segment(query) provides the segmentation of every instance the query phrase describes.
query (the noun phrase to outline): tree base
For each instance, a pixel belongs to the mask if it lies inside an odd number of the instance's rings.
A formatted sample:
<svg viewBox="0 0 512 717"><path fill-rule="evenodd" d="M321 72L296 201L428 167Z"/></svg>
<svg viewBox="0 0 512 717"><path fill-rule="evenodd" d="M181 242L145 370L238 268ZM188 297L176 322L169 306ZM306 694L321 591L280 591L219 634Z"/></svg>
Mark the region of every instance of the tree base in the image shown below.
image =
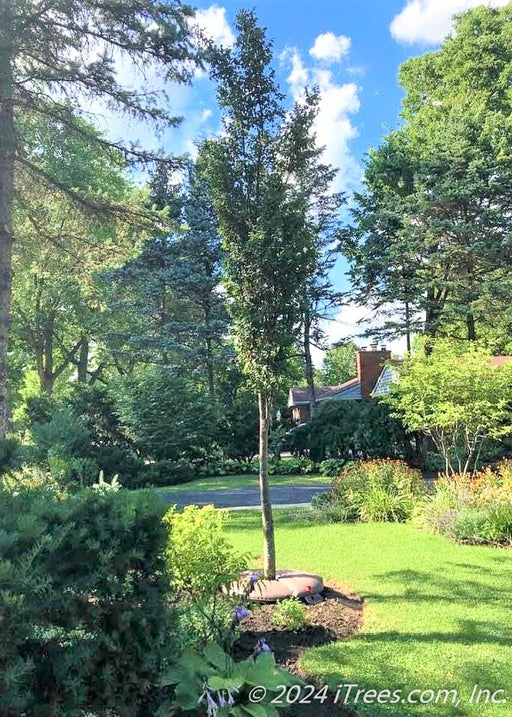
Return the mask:
<svg viewBox="0 0 512 717"><path fill-rule="evenodd" d="M303 571L287 570L276 570L276 579L268 580L264 578L262 569L242 573L241 581L233 584L230 591L233 594L245 594L247 583L251 576L257 573L260 577L247 597L249 601L260 602L274 602L293 597L309 599L320 595L324 588L322 578L318 575Z"/></svg>

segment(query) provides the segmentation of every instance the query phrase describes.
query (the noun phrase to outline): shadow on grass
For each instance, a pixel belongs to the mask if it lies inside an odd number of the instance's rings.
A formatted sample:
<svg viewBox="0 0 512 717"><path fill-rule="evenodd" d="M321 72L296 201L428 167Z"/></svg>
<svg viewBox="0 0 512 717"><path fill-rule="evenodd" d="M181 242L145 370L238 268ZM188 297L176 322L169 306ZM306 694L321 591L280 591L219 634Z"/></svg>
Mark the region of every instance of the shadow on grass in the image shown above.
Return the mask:
<svg viewBox="0 0 512 717"><path fill-rule="evenodd" d="M474 686L478 684L478 690L488 690L492 694L499 690L506 690L500 697L510 701L512 697L509 673L503 669L507 659L504 655L499 669L493 659L458 663L456 673L450 675L448 670L440 670L434 675L430 669L423 670L420 655L414 669L407 669L402 659L404 653L415 653L414 643L407 644L402 633L384 632L377 635L360 634L350 638L349 643L339 642L308 650L298 662L307 680L320 684L327 683L333 692L343 685L353 684L358 686L354 689L374 690L378 693L387 690L391 692L400 691L400 699L395 703L366 705L361 701L356 705L351 697L346 705L365 715L394 715L401 717L426 714L438 717L458 717L485 714L510 715L505 704L492 705L488 700L488 712L485 707L485 694L481 698L479 704L470 701ZM449 639L453 642L454 635L432 634L410 635L411 640L422 643ZM390 645L399 641L401 649L397 660L390 653ZM419 695L425 691L425 704L421 703ZM409 694L416 704L408 702Z"/></svg>
<svg viewBox="0 0 512 717"><path fill-rule="evenodd" d="M445 562L443 566L447 574L443 575L413 570L403 570L393 571L376 574L373 578L384 583L394 583L406 586L402 592L386 594L371 591L370 595L373 600L384 601L404 600L414 602L467 602L480 601L483 605L510 603L512 608L512 562L509 557L507 568L501 567L494 570L477 565L466 563ZM451 572L457 574L457 579L447 577ZM481 580L475 579L475 574L483 576ZM500 587L497 582L501 583Z"/></svg>

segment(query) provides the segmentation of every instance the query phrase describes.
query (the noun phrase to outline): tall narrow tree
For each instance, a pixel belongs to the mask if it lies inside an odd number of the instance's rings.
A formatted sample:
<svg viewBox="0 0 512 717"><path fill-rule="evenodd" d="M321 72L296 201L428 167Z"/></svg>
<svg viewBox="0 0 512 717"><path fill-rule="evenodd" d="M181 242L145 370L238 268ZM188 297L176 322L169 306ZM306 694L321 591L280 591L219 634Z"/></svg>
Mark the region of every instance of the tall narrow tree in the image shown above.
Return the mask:
<svg viewBox="0 0 512 717"><path fill-rule="evenodd" d="M308 98L287 117L271 65L272 47L252 12L243 11L238 14L236 24L238 35L232 50L211 47L209 55L214 79L218 81L218 99L224 114L224 136L207 142L203 148L204 166L211 187L225 252L225 283L230 299L228 305L233 318L233 333L244 370L258 394L259 428L260 486L265 549L264 554L265 576L274 578L276 565L272 513L269 490L268 443L273 402L276 391L286 373L289 360L297 340L305 283L314 266L317 253L317 238L305 226L304 215L309 201L298 179L308 162L315 145L311 130L312 113L308 109Z"/></svg>

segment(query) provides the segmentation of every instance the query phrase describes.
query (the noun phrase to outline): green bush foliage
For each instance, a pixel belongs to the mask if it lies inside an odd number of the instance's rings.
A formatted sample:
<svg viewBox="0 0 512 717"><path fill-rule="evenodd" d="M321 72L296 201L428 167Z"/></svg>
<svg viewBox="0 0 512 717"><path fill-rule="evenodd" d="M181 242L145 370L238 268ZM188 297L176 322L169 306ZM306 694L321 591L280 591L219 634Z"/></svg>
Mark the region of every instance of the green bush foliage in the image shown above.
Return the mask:
<svg viewBox="0 0 512 717"><path fill-rule="evenodd" d="M296 598L288 598L277 603L272 613L272 623L288 630L297 630L305 626L308 622L308 618L306 608L302 602Z"/></svg>
<svg viewBox="0 0 512 717"><path fill-rule="evenodd" d="M424 493L424 487L421 473L399 460L386 459L385 460L358 461L351 464L334 479L331 493L325 498L318 499L314 504L314 508L330 520L371 522L404 521L410 518L417 502Z"/></svg>
<svg viewBox="0 0 512 717"><path fill-rule="evenodd" d="M334 478L340 474L342 470L346 467L347 463L346 459L340 459L332 458L324 460L320 464L320 471L321 475Z"/></svg>
<svg viewBox="0 0 512 717"><path fill-rule="evenodd" d="M207 476L216 475L245 475L252 474L257 475L259 471L259 463L258 459L247 461L223 460L221 459L204 467L199 475L203 474ZM310 475L319 471L319 466L309 459L304 457L287 459L277 459L273 457L269 461L269 475Z"/></svg>
<svg viewBox="0 0 512 717"><path fill-rule="evenodd" d="M322 461L328 458L351 460L384 457L406 458L410 456L413 446L398 421L390 416L390 412L386 405L376 400L364 401L343 401L329 400L321 403L317 408L312 420L307 426L290 431L288 445L291 450L300 454L306 451L313 461Z"/></svg>
<svg viewBox="0 0 512 717"><path fill-rule="evenodd" d="M445 476L436 482L436 490L421 503L416 512L415 521L417 525L447 536L460 543L506 545L512 545L512 460L504 460L493 469L489 467L474 475L456 475L449 477Z"/></svg>
<svg viewBox="0 0 512 717"><path fill-rule="evenodd" d="M426 344L424 340L419 340L414 350L398 368L400 380L393 383L391 392L384 399L390 406L394 413L410 431L420 431L430 437L444 460L444 473L449 474L472 473L478 466L483 451L488 452L496 441L512 434L512 361L497 366L493 363L490 351L475 342L464 342L445 339L437 339Z"/></svg>
<svg viewBox="0 0 512 717"><path fill-rule="evenodd" d="M169 585L166 575L164 552L168 536L162 521L162 503L150 492L139 493L86 490L62 499L47 489L0 491L0 701L2 714L74 715L83 713L141 715L173 648L173 618L168 606Z"/></svg>
<svg viewBox="0 0 512 717"><path fill-rule="evenodd" d="M129 440L122 432L119 422L115 417L113 404L104 390L78 387L66 401L59 404L40 400L32 402L30 436L32 444L25 448L24 455L26 462L51 472L65 489L79 489L91 486L96 481L100 470L107 476L119 475L125 487L139 487L146 482L144 475L145 467L141 458L135 455Z"/></svg>
<svg viewBox="0 0 512 717"><path fill-rule="evenodd" d="M213 449L217 427L217 416L214 408L207 396L184 379L161 367L145 367L143 371L132 377L124 379L116 384L117 400L117 408L125 431L140 453L149 459L155 461L170 460L178 463L182 461L201 465L206 463Z"/></svg>
<svg viewBox="0 0 512 717"><path fill-rule="evenodd" d="M217 510L211 505L200 508L192 505L179 512L174 506L165 514L164 523L169 527L169 537L166 553L168 571L171 576L171 589L180 606L180 619L186 644L204 644L213 639L221 642L225 647L230 647L235 635L230 628L233 609L238 598L232 598L223 590L240 579L240 573L247 568L247 556L235 552L226 535L225 526L229 516L227 511Z"/></svg>

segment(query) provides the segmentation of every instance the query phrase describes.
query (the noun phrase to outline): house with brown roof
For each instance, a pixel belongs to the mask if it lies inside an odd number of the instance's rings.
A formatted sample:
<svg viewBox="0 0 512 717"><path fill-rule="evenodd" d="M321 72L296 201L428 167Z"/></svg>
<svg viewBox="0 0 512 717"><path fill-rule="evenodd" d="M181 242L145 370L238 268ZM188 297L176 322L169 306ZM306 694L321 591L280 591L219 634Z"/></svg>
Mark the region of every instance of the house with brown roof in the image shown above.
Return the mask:
<svg viewBox="0 0 512 717"><path fill-rule="evenodd" d="M366 400L370 398L387 364L391 359L391 352L384 347L378 348L378 344L372 344L369 350L364 346L356 353L356 364L357 376L337 386L320 386L315 388L315 394L316 404L328 399L343 400ZM299 423L310 420L311 414L310 407L311 401L310 390L306 387L291 387L289 391L288 406L291 410L293 420Z"/></svg>
<svg viewBox="0 0 512 717"><path fill-rule="evenodd" d="M396 373L394 368L402 363L402 359L391 359L391 352L384 347L379 348L373 343L368 351L364 346L356 353L356 362L357 376L338 386L320 386L315 388L315 394L316 404L328 399L343 400L367 400L373 397L385 395L389 392L389 387ZM288 406L291 410L293 420L299 423L308 422L311 417L311 398L309 388L293 387L289 391ZM512 360L512 356L501 355L491 357L491 365L500 366Z"/></svg>

